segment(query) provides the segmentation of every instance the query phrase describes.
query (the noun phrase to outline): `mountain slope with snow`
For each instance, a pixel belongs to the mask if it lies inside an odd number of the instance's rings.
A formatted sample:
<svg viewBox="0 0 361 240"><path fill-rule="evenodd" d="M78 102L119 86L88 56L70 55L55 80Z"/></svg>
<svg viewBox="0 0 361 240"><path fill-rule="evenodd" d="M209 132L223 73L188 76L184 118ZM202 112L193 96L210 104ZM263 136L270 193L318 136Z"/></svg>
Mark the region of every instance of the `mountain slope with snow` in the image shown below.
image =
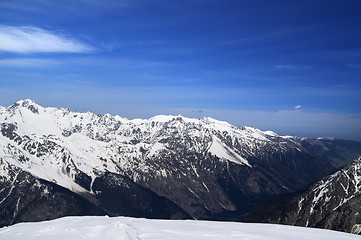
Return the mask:
<svg viewBox="0 0 361 240"><path fill-rule="evenodd" d="M20 238L23 240L46 240L50 239L54 240L63 239L73 240L83 239L106 240L118 239L131 240L155 240L172 239L177 240L185 239L189 240L218 239L229 240L227 239L270 240L317 240L321 239L336 240L360 240L361 236L327 230L267 224L254 224L226 222L183 220L155 220L120 217L111 218L107 217L68 217L51 221L36 223L22 223L0 229L0 239L15 240Z"/></svg>
<svg viewBox="0 0 361 240"><path fill-rule="evenodd" d="M266 202L256 209L257 210L244 220L249 221L279 223L292 225L318 227L343 231L361 234L361 156L358 159L336 172L311 185L308 189L299 193L288 196L284 196L278 197Z"/></svg>
<svg viewBox="0 0 361 240"><path fill-rule="evenodd" d="M279 136L271 131L264 132L250 127L237 127L211 118L193 119L180 116L158 116L148 119L138 119L130 120L117 116L75 112L62 108L45 108L30 100L21 100L6 108L0 108L0 185L12 187L0 192L0 204L11 200L21 208L8 213L11 217L6 224L15 223L19 213L31 215L28 200L13 193L33 190L33 188L26 189L26 184L15 177L17 173L22 172L29 174L37 180L44 180L69 190L112 216L122 215L173 218L222 219L237 219L240 215L250 212L258 202L271 195L295 191L326 175L338 164L351 161L350 157L361 153L361 143L352 141L353 147L328 140L317 139L313 140ZM320 153L313 151L321 146L324 150ZM334 152L331 160L327 157L330 151ZM120 207L113 199L117 199L122 203ZM336 152L348 152L337 156ZM140 202L131 206L130 202ZM31 194L40 194L34 190Z"/></svg>

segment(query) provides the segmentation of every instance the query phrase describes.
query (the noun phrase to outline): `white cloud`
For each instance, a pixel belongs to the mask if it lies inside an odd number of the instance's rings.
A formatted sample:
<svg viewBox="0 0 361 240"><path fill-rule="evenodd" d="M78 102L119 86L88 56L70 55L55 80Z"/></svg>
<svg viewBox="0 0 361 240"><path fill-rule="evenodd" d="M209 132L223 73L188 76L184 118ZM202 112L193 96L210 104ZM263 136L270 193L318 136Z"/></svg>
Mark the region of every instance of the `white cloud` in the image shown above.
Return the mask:
<svg viewBox="0 0 361 240"><path fill-rule="evenodd" d="M294 107L295 111L297 109L299 109L303 106L302 105L298 105Z"/></svg>
<svg viewBox="0 0 361 240"><path fill-rule="evenodd" d="M39 28L32 26L23 26L19 27L15 26L8 26L0 25L0 51L28 54L26 53L55 52L65 52L78 53L91 52L95 50L94 48L86 44L59 33L52 32Z"/></svg>

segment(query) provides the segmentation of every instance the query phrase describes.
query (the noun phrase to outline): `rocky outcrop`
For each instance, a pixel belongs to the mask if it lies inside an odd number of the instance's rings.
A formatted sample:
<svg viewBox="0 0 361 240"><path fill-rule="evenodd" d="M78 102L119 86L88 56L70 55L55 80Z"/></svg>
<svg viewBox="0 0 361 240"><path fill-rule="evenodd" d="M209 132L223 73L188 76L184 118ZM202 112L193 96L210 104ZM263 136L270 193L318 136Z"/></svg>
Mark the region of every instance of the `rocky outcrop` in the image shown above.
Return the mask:
<svg viewBox="0 0 361 240"><path fill-rule="evenodd" d="M274 197L260 204L252 214L242 219L244 221L278 223L291 225L315 227L324 228L360 234L361 214L361 157L352 163L332 174L313 184L302 192Z"/></svg>

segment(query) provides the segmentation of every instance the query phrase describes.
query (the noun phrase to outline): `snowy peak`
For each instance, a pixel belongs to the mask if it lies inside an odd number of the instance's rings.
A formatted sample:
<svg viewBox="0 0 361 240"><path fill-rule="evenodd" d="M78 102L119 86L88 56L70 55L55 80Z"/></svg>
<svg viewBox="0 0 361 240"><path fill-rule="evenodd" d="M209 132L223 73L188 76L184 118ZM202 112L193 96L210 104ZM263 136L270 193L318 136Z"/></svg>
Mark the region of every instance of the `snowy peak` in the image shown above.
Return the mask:
<svg viewBox="0 0 361 240"><path fill-rule="evenodd" d="M265 132L251 127L236 127L224 121L221 121L208 117L201 119L194 119L185 117L180 115L176 116L168 115L161 115L153 117L149 119L138 119L130 120L116 116L115 117L109 114L101 115L96 115L90 112L84 113L72 112L67 109L47 108L42 107L30 99L20 100L9 107L0 109L3 115L6 115L5 111L11 112L10 117L18 116L12 120L17 122L22 121L22 122L31 121L36 118L30 113L43 115L32 124L43 124L45 119L48 118L47 125L49 125L52 117L54 123L61 128L72 128L87 125L98 125L103 124L103 128L107 125L112 125L112 127L117 127L124 124L132 128L149 129L154 127L152 126L165 127L170 126L184 128L187 126L193 126L198 129L202 128L213 132L226 133L253 140L268 141L268 137L274 137L279 136L274 133L270 134L270 131ZM91 134L80 131L84 134L89 136Z"/></svg>
<svg viewBox="0 0 361 240"><path fill-rule="evenodd" d="M20 100L13 104L14 105L18 106L27 107L30 105L37 106L39 106L36 102L30 99L26 99L24 100Z"/></svg>
<svg viewBox="0 0 361 240"><path fill-rule="evenodd" d="M9 109L14 109L20 107L26 108L30 110L34 113L40 114L38 109L42 107L32 100L28 99L25 100L22 100L18 101L10 106Z"/></svg>

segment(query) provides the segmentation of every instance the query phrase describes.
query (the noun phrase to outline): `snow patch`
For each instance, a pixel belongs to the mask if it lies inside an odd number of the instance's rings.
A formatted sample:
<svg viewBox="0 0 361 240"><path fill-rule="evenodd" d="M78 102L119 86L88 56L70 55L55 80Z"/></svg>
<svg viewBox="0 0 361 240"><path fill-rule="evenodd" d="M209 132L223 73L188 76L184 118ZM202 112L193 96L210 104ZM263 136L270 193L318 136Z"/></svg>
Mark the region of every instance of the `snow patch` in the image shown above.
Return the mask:
<svg viewBox="0 0 361 240"><path fill-rule="evenodd" d="M252 167L248 162L248 161L232 150L225 146L218 137L214 136L213 135L213 140L211 145L209 149L208 148L208 152L222 159L228 160L235 163L240 164L244 164L248 166L248 167Z"/></svg>

